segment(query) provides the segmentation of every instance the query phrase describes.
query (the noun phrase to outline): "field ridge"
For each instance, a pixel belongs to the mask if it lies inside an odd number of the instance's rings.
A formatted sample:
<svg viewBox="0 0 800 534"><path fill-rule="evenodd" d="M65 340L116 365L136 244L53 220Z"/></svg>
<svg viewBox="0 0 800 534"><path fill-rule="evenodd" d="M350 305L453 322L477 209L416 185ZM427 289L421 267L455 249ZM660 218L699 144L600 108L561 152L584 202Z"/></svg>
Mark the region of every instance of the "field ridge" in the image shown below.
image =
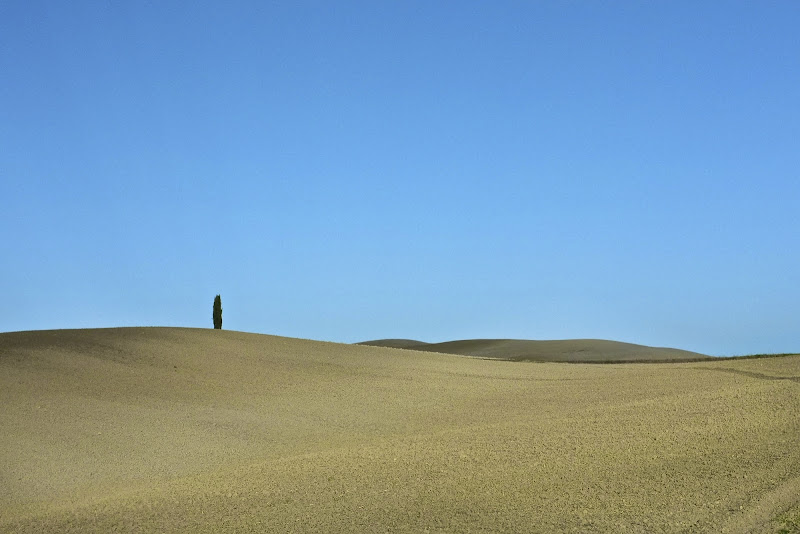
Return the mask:
<svg viewBox="0 0 800 534"><path fill-rule="evenodd" d="M429 343L405 339L382 339L358 343L361 345L398 348L421 351L454 354L491 359L514 361L537 361L583 363L651 362L690 361L698 361L713 360L712 356L679 349L663 347L653 347L616 341L596 339L543 340L491 339L477 339L459 340L436 343Z"/></svg>

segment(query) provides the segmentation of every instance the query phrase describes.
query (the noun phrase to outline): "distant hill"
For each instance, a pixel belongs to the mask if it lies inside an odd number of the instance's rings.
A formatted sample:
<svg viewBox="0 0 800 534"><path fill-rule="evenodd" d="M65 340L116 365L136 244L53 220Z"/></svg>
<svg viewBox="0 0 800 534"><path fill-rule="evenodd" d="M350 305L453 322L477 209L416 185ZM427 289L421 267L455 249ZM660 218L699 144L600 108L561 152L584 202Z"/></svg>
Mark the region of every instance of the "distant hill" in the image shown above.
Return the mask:
<svg viewBox="0 0 800 534"><path fill-rule="evenodd" d="M713 357L694 352L671 348L653 347L615 341L593 339L551 340L477 339L432 343L403 339L384 339L358 343L363 345L452 354L491 359L515 361L582 362L598 363L613 362L656 362L713 360Z"/></svg>
<svg viewBox="0 0 800 534"><path fill-rule="evenodd" d="M397 348L419 350L425 350L420 348L431 344L422 341L407 339L383 339L379 340L367 341L355 344L378 347Z"/></svg>

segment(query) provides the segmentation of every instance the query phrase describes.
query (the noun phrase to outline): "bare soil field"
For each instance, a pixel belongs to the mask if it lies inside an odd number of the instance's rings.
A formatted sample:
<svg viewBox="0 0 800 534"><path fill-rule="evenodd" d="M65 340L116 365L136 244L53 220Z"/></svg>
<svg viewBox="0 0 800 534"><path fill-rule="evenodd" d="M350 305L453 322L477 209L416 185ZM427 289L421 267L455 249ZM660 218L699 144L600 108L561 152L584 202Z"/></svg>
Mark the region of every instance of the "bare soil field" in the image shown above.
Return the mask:
<svg viewBox="0 0 800 534"><path fill-rule="evenodd" d="M638 364L522 363L398 349L328 343L226 331L166 328L128 328L0 333L0 532L782 532L800 525L800 356L746 360Z"/></svg>
<svg viewBox="0 0 800 534"><path fill-rule="evenodd" d="M476 339L431 343L405 339L384 339L358 343L362 345L395 348L470 356L482 358L512 361L566 362L577 363L657 362L713 360L710 356L694 352L671 348L653 347L607 340L589 339L557 340Z"/></svg>

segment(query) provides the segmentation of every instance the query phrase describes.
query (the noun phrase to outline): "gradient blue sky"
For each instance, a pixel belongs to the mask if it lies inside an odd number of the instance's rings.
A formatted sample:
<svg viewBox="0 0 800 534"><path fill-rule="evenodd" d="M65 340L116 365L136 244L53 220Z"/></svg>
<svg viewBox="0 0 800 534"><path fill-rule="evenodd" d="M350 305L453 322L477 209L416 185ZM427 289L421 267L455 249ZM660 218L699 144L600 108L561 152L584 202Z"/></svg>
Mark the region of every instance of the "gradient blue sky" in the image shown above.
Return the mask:
<svg viewBox="0 0 800 534"><path fill-rule="evenodd" d="M221 293L227 329L345 342L403 336L429 341L482 337L545 339L603 338L722 354L800 351L800 3L795 1L543 2L44 2L0 1L0 180L2 241L0 331L140 325L210 327L213 296Z"/></svg>

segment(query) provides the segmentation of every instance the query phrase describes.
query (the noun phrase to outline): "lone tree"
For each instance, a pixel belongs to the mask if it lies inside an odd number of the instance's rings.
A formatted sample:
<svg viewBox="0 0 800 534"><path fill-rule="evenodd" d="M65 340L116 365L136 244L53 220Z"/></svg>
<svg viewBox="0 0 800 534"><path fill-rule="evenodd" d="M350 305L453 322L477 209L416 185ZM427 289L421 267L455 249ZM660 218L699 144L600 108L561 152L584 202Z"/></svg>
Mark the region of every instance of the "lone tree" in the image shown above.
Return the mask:
<svg viewBox="0 0 800 534"><path fill-rule="evenodd" d="M222 329L222 310L221 299L220 295L216 295L213 305L213 319L214 329Z"/></svg>

